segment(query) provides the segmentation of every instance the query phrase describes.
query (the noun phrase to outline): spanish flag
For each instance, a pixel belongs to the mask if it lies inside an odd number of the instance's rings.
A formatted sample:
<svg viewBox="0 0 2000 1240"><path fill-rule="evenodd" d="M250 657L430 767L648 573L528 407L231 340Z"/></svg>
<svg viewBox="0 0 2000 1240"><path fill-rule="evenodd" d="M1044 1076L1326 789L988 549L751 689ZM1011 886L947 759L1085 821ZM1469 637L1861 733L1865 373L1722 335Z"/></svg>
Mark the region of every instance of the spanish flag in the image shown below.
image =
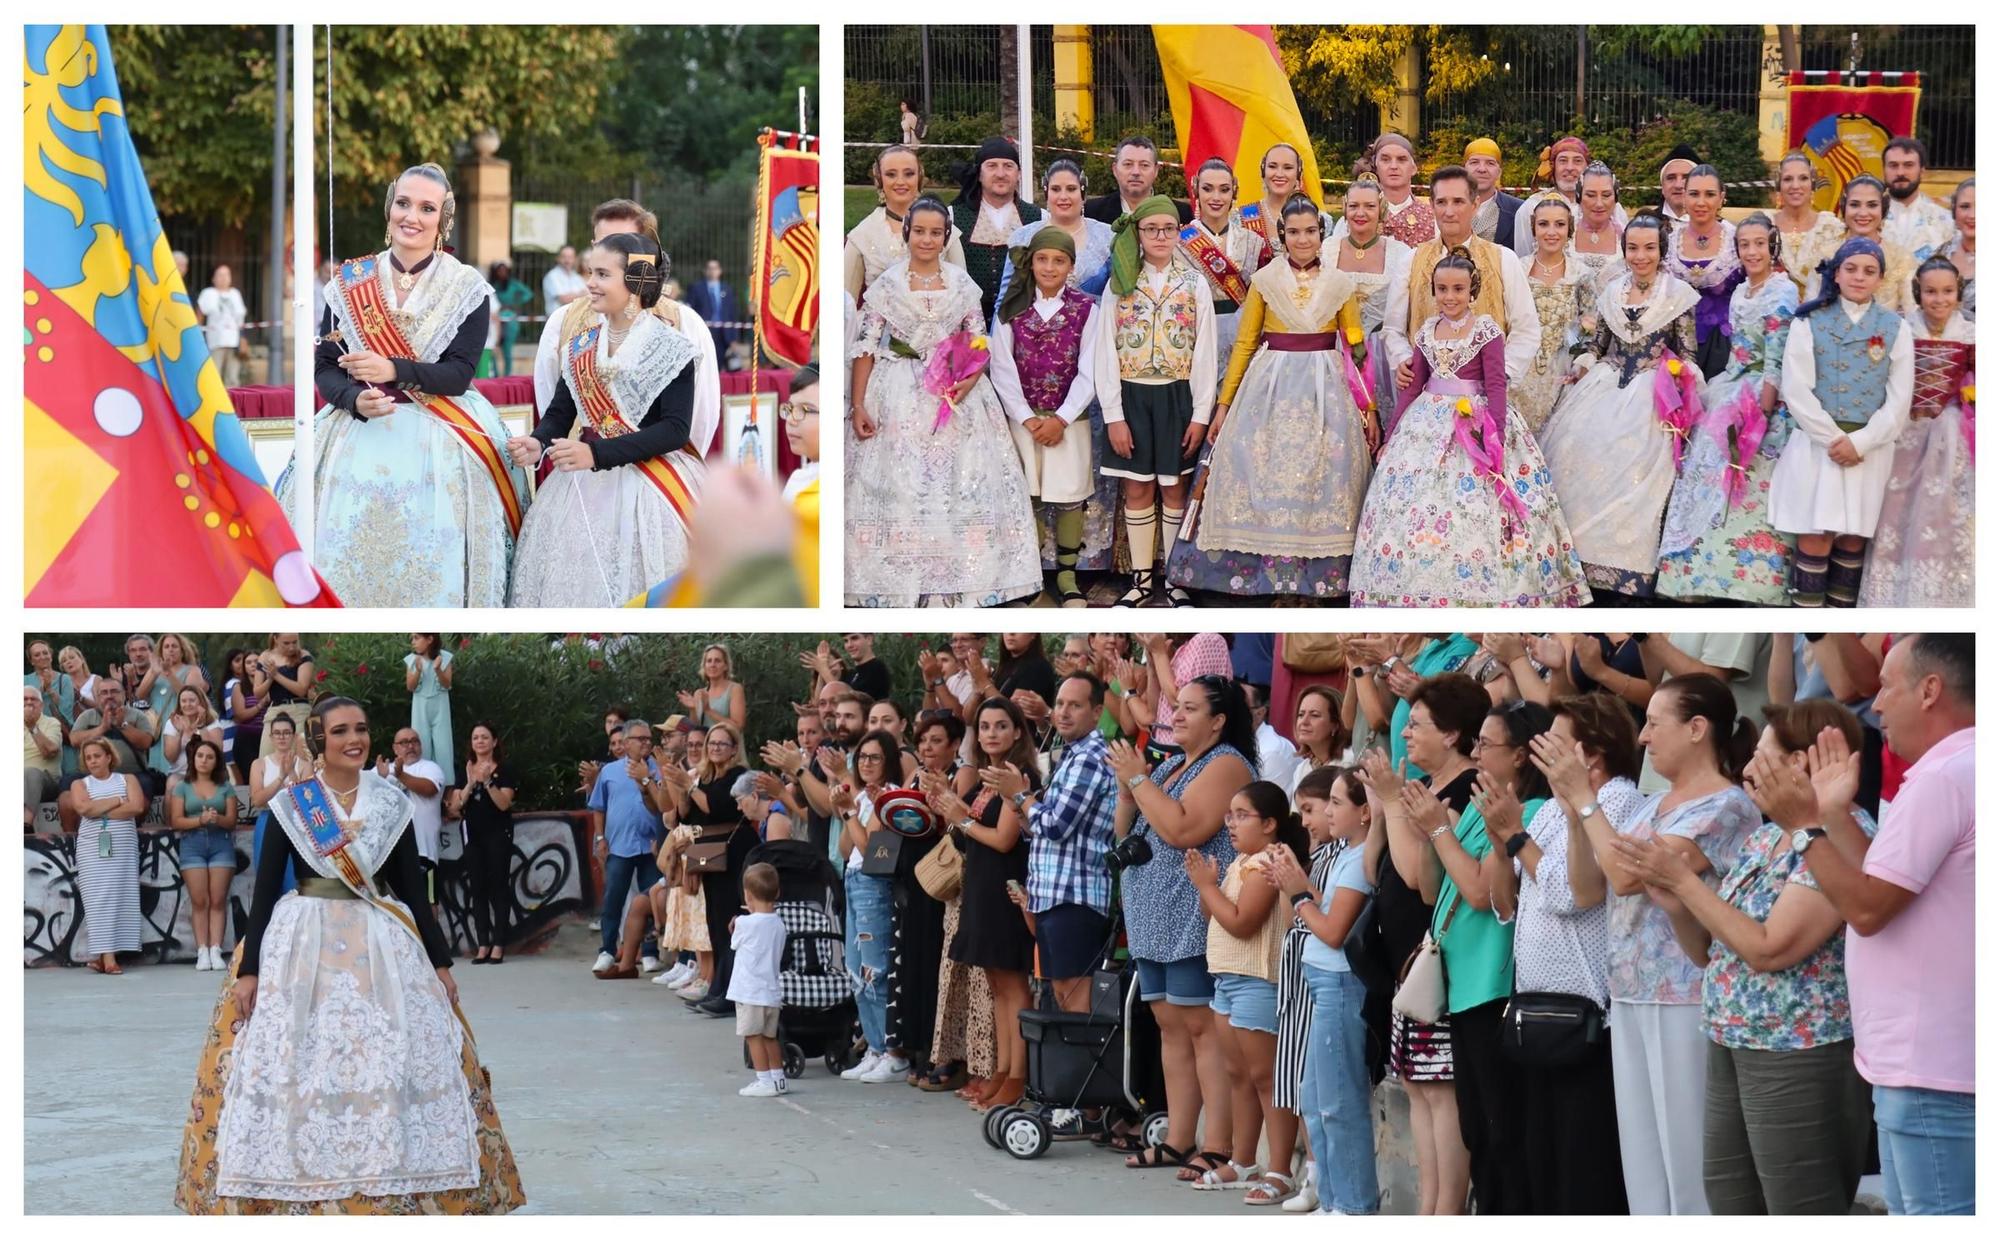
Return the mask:
<svg viewBox="0 0 2000 1240"><path fill-rule="evenodd" d="M279 504L266 487L179 276L130 137L104 26L30 26L25 31L24 513L26 602L31 606L113 607L338 606L333 593L306 560Z"/></svg>
<svg viewBox="0 0 2000 1240"><path fill-rule="evenodd" d="M1262 198L1260 162L1268 147L1284 141L1299 149L1305 192L1323 207L1323 192L1312 146L1270 26L1155 25L1153 29L1190 189L1199 165L1212 156L1227 160L1237 172L1240 202L1255 202Z"/></svg>

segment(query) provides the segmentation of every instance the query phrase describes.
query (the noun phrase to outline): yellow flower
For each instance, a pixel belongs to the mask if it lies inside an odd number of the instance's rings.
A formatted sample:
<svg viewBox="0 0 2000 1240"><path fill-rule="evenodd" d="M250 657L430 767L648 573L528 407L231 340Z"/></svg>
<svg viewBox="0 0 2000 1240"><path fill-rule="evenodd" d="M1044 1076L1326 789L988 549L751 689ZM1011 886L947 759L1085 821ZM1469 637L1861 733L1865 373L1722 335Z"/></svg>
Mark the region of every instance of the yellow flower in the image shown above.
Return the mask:
<svg viewBox="0 0 2000 1240"><path fill-rule="evenodd" d="M1472 401L1469 397L1461 396L1455 402L1454 407L1459 416L1469 418L1474 415L1474 406Z"/></svg>
<svg viewBox="0 0 2000 1240"><path fill-rule="evenodd" d="M1680 377L1683 369L1682 364L1678 358L1670 358L1666 361L1669 374L1676 378Z"/></svg>
<svg viewBox="0 0 2000 1240"><path fill-rule="evenodd" d="M970 342L970 347L976 350L983 351L989 351L990 347L990 343L987 336L983 335L977 335Z"/></svg>
<svg viewBox="0 0 2000 1240"><path fill-rule="evenodd" d="M1969 404L1975 404L1975 385L1971 384L1965 384L1961 390L1961 398L1964 403Z"/></svg>
<svg viewBox="0 0 2000 1240"><path fill-rule="evenodd" d="M1348 327L1345 331L1345 337L1347 344L1351 347L1360 344L1364 338L1363 333L1358 327Z"/></svg>

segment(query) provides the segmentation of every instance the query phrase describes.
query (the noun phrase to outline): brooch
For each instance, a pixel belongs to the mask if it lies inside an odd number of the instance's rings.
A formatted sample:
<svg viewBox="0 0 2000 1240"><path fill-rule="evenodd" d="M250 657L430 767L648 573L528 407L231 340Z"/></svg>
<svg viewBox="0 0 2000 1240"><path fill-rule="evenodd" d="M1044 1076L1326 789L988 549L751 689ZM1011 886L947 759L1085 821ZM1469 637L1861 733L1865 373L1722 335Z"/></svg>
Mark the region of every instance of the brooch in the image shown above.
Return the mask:
<svg viewBox="0 0 2000 1240"><path fill-rule="evenodd" d="M1876 363L1880 363L1886 355L1886 347L1883 336L1876 335L1869 338L1867 349L1870 360Z"/></svg>

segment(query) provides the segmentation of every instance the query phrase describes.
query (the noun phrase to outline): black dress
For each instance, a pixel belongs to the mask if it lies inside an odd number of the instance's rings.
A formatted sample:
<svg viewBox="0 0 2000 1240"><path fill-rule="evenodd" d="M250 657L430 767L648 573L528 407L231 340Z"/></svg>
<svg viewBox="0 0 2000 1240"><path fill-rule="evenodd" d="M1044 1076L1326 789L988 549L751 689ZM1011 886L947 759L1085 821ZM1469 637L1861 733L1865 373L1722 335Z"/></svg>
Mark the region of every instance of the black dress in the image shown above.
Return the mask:
<svg viewBox="0 0 2000 1240"><path fill-rule="evenodd" d="M486 783L473 788L464 802L463 815L466 843L464 862L471 912L478 947L508 947L512 926L513 816L511 810L501 809L489 796L489 789L515 789L519 785L510 769L501 764Z"/></svg>
<svg viewBox="0 0 2000 1240"><path fill-rule="evenodd" d="M1005 884L1011 879L1026 885L1029 845L1023 837L1010 852L1001 853L967 835L960 842L965 855L959 932L950 949L950 959L964 965L992 970L1032 972L1034 960L1034 940L1019 909L1008 897ZM971 804L974 818L985 827L997 826L1005 799L984 789ZM1032 767L1026 772L1032 785L1040 787L1039 773Z"/></svg>
<svg viewBox="0 0 2000 1240"><path fill-rule="evenodd" d="M690 798L688 812L680 816L683 824L707 828L722 825L732 826L723 871L700 874L706 918L715 965L709 993L718 997L725 995L733 962L729 922L742 911L741 882L745 856L757 843L757 832L743 821L730 789L746 769L740 765L730 767L715 779L698 782L694 788L702 793L710 808L704 811ZM721 834L704 830L701 843L716 843Z"/></svg>

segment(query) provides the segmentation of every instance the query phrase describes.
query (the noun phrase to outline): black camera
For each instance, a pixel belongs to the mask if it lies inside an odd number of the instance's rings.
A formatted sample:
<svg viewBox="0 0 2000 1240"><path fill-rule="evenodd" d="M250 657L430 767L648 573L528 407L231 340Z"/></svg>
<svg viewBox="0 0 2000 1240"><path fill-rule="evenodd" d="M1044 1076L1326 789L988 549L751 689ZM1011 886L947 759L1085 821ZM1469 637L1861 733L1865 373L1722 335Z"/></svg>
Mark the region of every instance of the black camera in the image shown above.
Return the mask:
<svg viewBox="0 0 2000 1240"><path fill-rule="evenodd" d="M1153 850L1148 840L1140 834L1130 834L1117 842L1105 856L1107 868L1114 874L1120 873L1129 868L1143 865L1153 859Z"/></svg>

